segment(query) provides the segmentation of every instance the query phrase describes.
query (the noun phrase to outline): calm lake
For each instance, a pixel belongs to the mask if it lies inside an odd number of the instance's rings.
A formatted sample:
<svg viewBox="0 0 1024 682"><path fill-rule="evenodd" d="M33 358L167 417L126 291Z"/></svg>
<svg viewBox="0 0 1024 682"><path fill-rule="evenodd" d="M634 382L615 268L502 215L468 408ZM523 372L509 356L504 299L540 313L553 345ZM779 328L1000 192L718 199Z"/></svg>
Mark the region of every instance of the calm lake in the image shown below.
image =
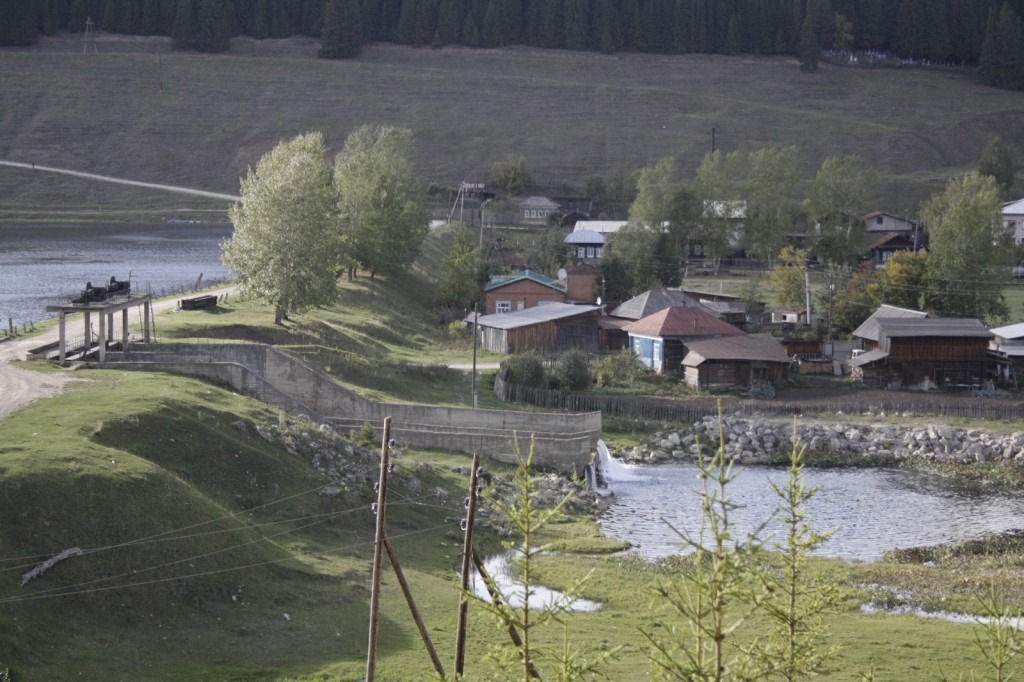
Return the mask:
<svg viewBox="0 0 1024 682"><path fill-rule="evenodd" d="M864 469L806 469L804 473L805 484L819 491L807 506L812 527L819 532L835 531L817 554L853 561L875 561L889 549L934 545L1024 527L1024 495L967 493L956 489L947 480L924 472L874 468ZM598 522L604 534L631 542L635 553L650 559L682 551L679 538L668 525L695 535L700 529L698 470L691 464L628 466L613 460L606 468L610 487L617 499ZM780 503L769 482L785 487L788 473L783 469L753 466L734 470L739 473L727 488L727 496L738 508L730 513L734 538L743 538L773 514ZM782 541L780 524L769 525L761 539Z"/></svg>
<svg viewBox="0 0 1024 682"><path fill-rule="evenodd" d="M132 289L160 295L179 292L193 284L201 274L206 282L225 279L229 273L220 261L220 243L232 235L232 225L183 223L141 224L117 223L0 223L0 319L5 327L10 317L18 324L39 321L54 315L45 312L45 307L76 297L90 280L95 286L105 283L114 275L119 281L131 277Z"/></svg>

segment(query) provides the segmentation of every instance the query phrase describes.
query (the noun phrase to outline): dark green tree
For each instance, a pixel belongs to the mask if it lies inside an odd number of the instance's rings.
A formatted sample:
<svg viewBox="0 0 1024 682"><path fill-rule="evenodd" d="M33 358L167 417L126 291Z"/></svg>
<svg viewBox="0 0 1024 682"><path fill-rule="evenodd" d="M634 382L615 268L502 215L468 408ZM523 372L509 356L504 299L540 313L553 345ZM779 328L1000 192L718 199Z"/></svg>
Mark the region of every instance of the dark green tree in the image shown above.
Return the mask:
<svg viewBox="0 0 1024 682"><path fill-rule="evenodd" d="M197 0L197 30L194 48L201 52L215 53L227 51L230 43L224 5L220 0Z"/></svg>
<svg viewBox="0 0 1024 682"><path fill-rule="evenodd" d="M497 4L497 0L489 0L484 15L480 35L482 47L492 48L497 47L501 44L500 17L500 13Z"/></svg>
<svg viewBox="0 0 1024 682"><path fill-rule="evenodd" d="M271 9L269 5L269 0L255 0L247 31L250 36L257 39L265 39L270 37L271 33Z"/></svg>
<svg viewBox="0 0 1024 682"><path fill-rule="evenodd" d="M806 16L801 27L799 41L798 56L801 71L809 72L817 70L821 50L817 32L814 12L810 11ZM816 5L813 1L808 4L811 9Z"/></svg>
<svg viewBox="0 0 1024 682"><path fill-rule="evenodd" d="M439 42L443 45L459 44L463 22L464 6L460 0L441 0L438 11L437 29L436 31Z"/></svg>
<svg viewBox="0 0 1024 682"><path fill-rule="evenodd" d="M195 48L197 28L196 8L193 0L179 0L172 36L172 48L178 50L191 50Z"/></svg>
<svg viewBox="0 0 1024 682"><path fill-rule="evenodd" d="M36 20L36 12L33 3L22 0L0 0L0 45L30 45L38 42L38 36Z"/></svg>
<svg viewBox="0 0 1024 682"><path fill-rule="evenodd" d="M590 23L589 2L585 0L565 0L565 47L572 50L585 50L590 49Z"/></svg>
<svg viewBox="0 0 1024 682"><path fill-rule="evenodd" d="M979 79L983 84L997 86L999 79L999 71L996 42L997 28L997 14L993 9L988 15L984 37L981 45L977 73Z"/></svg>
<svg viewBox="0 0 1024 682"><path fill-rule="evenodd" d="M319 54L321 58L336 59L350 58L357 55L363 43L360 5L358 0L327 0L325 7L323 31L321 38L321 48Z"/></svg>
<svg viewBox="0 0 1024 682"><path fill-rule="evenodd" d="M1022 37L1021 22L1019 16L1011 7L1008 2L1004 2L999 12L996 34L996 66L998 75L996 83L997 87L1016 90L1024 88L1024 41Z"/></svg>
<svg viewBox="0 0 1024 682"><path fill-rule="evenodd" d="M1008 146L997 136L990 139L983 150L978 166L978 174L990 176L994 179L1001 191L1003 199L1007 197L1014 181L1014 166Z"/></svg>

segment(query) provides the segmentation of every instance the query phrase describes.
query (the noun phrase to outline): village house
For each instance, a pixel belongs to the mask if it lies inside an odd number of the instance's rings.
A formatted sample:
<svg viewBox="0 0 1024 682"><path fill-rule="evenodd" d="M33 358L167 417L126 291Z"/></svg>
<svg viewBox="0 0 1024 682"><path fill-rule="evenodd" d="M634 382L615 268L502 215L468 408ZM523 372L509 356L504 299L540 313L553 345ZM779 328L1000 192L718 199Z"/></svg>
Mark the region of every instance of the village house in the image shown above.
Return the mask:
<svg viewBox="0 0 1024 682"><path fill-rule="evenodd" d="M689 341L700 338L742 335L742 331L701 308L693 307L673 306L657 312L623 326L623 330L628 334L630 347L646 366L658 373L680 373L682 362L689 350L688 345Z"/></svg>
<svg viewBox="0 0 1024 682"><path fill-rule="evenodd" d="M1024 198L1005 203L1002 209L1002 217L1004 226L1012 231L1015 246L1024 244Z"/></svg>
<svg viewBox="0 0 1024 682"><path fill-rule="evenodd" d="M993 336L989 343L989 356L992 373L998 380L1000 384L1019 390L1024 374L1024 323L1018 323L990 329Z"/></svg>
<svg viewBox="0 0 1024 682"><path fill-rule="evenodd" d="M565 302L567 298L567 288L563 283L531 270L527 269L510 275L493 277L484 288L486 314L501 314L547 304Z"/></svg>

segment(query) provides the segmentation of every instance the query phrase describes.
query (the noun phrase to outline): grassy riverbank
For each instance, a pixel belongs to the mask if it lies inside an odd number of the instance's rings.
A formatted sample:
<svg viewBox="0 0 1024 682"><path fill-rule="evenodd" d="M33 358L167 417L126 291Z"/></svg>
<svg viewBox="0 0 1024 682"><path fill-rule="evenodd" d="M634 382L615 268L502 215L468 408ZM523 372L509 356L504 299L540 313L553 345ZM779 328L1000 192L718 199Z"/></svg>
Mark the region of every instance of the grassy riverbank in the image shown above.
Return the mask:
<svg viewBox="0 0 1024 682"><path fill-rule="evenodd" d="M363 673L373 515L374 446L342 457L343 484L328 480L311 465L322 437L312 429L283 421L278 413L213 385L178 377L106 370L79 372L60 397L31 406L0 423L4 475L0 481L0 545L8 579L0 583L0 598L9 616L0 627L0 661L23 679L195 679L268 680L359 679ZM1019 547L1000 554L918 558L916 563L849 564L815 559L809 571L842 585L844 598L839 611L826 620L842 650L828 679L853 680L873 667L880 679L931 680L940 668L951 675L984 669L972 643L976 626L905 616L863 615L858 608L867 600L973 612L992 580L1019 604L1024 598ZM461 510L467 459L460 455L407 451L398 456L387 526L428 627L446 663L452 657ZM538 580L557 589L593 569L583 596L604 603L601 611L567 616L573 646L592 652L623 644L622 654L605 668L611 679L646 679L649 668L640 629L659 613L650 590L655 581L687 571L685 560L652 564L607 552L614 548L585 516L551 527L546 537L564 552L541 560ZM429 665L394 579L385 579L380 664L381 680L417 679ZM488 678L494 671L485 653L504 638L486 614L473 607L467 670L472 679ZM79 546L85 555L68 559L20 589L17 578L54 552ZM562 629L553 626L537 632L538 646L558 646ZM485 527L480 532L485 551L496 551L497 540ZM319 493L328 482L345 490L332 498ZM332 447L341 452L350 446L339 440Z"/></svg>

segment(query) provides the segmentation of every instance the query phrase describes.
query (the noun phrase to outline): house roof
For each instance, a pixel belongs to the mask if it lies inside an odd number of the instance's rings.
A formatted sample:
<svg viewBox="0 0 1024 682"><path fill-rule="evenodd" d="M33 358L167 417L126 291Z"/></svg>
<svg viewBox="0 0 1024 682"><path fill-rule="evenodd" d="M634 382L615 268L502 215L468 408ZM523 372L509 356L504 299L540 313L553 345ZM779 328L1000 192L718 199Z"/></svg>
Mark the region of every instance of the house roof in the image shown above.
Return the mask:
<svg viewBox="0 0 1024 682"><path fill-rule="evenodd" d="M991 338L992 334L979 320L972 318L879 318L877 322L879 330L879 343L883 344L890 338L929 337L986 338Z"/></svg>
<svg viewBox="0 0 1024 682"><path fill-rule="evenodd" d="M912 234L900 232L890 232L867 246L868 250L880 248L884 246L888 246L892 248L905 248L908 246L913 246L915 240Z"/></svg>
<svg viewBox="0 0 1024 682"><path fill-rule="evenodd" d="M884 304L882 304L856 329L852 333L853 336L878 342L879 339L877 321L880 318L925 318L929 315L926 312Z"/></svg>
<svg viewBox="0 0 1024 682"><path fill-rule="evenodd" d="M604 235L617 232L626 225L628 221L620 220L582 220L575 222L574 231L591 230L600 234Z"/></svg>
<svg viewBox="0 0 1024 682"><path fill-rule="evenodd" d="M723 293L721 292L710 292L693 289L680 289L685 293L691 296L701 299L724 301L738 301L743 300L741 296Z"/></svg>
<svg viewBox="0 0 1024 682"><path fill-rule="evenodd" d="M556 202L546 197L538 196L530 196L519 202L519 207L550 209L556 209L560 207Z"/></svg>
<svg viewBox="0 0 1024 682"><path fill-rule="evenodd" d="M682 361L685 366L697 366L708 360L742 360L789 363L790 359L776 338L768 334L744 334L692 340L686 344L689 351Z"/></svg>
<svg viewBox="0 0 1024 682"><path fill-rule="evenodd" d="M1005 339L1016 339L1024 337L1024 322L990 329L993 335Z"/></svg>
<svg viewBox="0 0 1024 682"><path fill-rule="evenodd" d="M1024 215L1024 198L1009 202L1003 204L1002 215Z"/></svg>
<svg viewBox="0 0 1024 682"><path fill-rule="evenodd" d="M561 293L566 293L566 288L553 279L542 274L527 269L519 272L504 276L493 277L484 288L485 293L513 283L526 280L532 281L552 289Z"/></svg>
<svg viewBox="0 0 1024 682"><path fill-rule="evenodd" d="M568 234L564 240L565 243L572 244L604 244L604 237L601 233L588 229L576 229Z"/></svg>
<svg viewBox="0 0 1024 682"><path fill-rule="evenodd" d="M479 317L478 326L499 329L513 329L594 313L600 310L600 306L592 305L578 305L563 303L551 303L506 313L485 315Z"/></svg>
<svg viewBox="0 0 1024 682"><path fill-rule="evenodd" d="M666 338L671 337L695 337L738 334L743 334L742 330L718 318L701 308L693 307L671 306L628 324L623 327L630 335L636 335Z"/></svg>
<svg viewBox="0 0 1024 682"><path fill-rule="evenodd" d="M657 312L673 306L699 308L710 314L712 311L684 291L677 289L659 288L661 289L652 289L622 303L609 313L610 316L638 320Z"/></svg>
<svg viewBox="0 0 1024 682"><path fill-rule="evenodd" d="M895 221L900 222L906 225L906 231L912 230L916 224L915 221L903 216L899 216L894 214L882 211L874 211L862 217L864 221L871 221L880 216L888 217ZM868 225L868 231L879 231L877 225ZM882 231L893 231L890 227Z"/></svg>

